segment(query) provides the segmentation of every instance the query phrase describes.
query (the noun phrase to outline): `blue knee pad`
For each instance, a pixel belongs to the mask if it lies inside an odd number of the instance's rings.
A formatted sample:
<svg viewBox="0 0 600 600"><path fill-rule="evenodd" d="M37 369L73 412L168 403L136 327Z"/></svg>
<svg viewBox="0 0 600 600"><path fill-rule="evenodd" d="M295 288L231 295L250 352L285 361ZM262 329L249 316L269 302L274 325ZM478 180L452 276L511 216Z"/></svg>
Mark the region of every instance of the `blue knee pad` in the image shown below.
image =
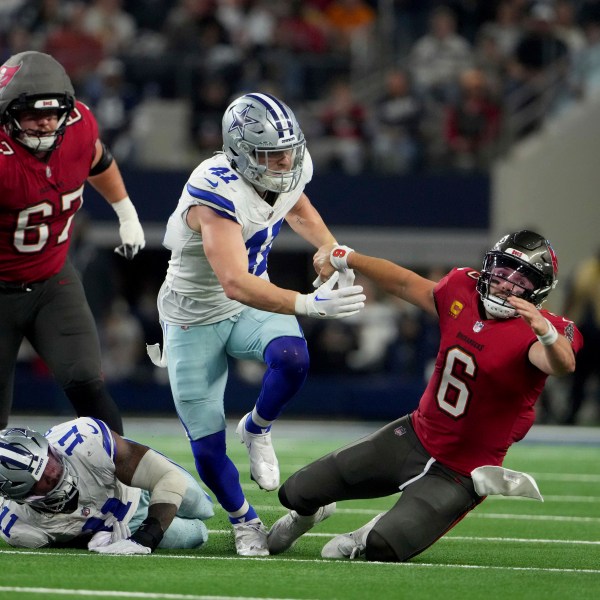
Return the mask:
<svg viewBox="0 0 600 600"><path fill-rule="evenodd" d="M265 351L264 356L265 362L269 368L284 371L290 376L296 374L301 379L301 384L306 377L309 366L309 355L306 340L300 337L284 336L275 339L269 343Z"/></svg>
<svg viewBox="0 0 600 600"><path fill-rule="evenodd" d="M267 347L264 354L264 359L267 366L267 370L263 378L261 393L256 404L257 411L262 418L269 421L275 420L285 406L302 387L307 377L310 361L306 342L304 338L285 336L273 340Z"/></svg>

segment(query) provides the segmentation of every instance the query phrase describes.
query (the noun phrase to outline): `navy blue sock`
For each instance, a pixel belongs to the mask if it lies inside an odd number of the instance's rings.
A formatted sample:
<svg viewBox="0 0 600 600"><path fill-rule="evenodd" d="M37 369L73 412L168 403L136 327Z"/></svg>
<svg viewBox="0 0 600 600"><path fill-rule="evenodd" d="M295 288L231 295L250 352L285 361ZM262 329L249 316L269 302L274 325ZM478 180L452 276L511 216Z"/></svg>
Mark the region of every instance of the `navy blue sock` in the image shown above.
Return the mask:
<svg viewBox="0 0 600 600"><path fill-rule="evenodd" d="M201 479L214 494L221 505L227 512L235 512L245 503L245 497L240 484L238 470L226 454L225 430L190 442L197 470Z"/></svg>

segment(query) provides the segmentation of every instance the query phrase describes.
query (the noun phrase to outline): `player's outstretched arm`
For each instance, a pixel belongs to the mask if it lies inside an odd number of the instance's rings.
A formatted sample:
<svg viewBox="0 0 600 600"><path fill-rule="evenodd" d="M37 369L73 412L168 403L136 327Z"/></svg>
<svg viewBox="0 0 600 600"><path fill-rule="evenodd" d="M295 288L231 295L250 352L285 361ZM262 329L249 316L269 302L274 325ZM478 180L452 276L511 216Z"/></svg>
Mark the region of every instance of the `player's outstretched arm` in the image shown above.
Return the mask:
<svg viewBox="0 0 600 600"><path fill-rule="evenodd" d="M384 259L361 254L346 246L332 245L323 245L313 257L313 266L322 279L326 279L332 269L340 271L349 268L361 273L379 286L383 291L409 302L431 314L437 317L437 312L433 295L436 282L427 279L410 270Z"/></svg>
<svg viewBox="0 0 600 600"><path fill-rule="evenodd" d="M228 298L258 309L283 314L307 315L316 318L337 318L354 313L364 305L365 297L361 286L350 286L341 290L332 290L330 285L309 295L300 294L292 290L281 288L262 278L248 272L248 254L242 238L240 224L218 216L211 209L201 206L193 206L188 213L188 223L193 230L201 232L205 254Z"/></svg>

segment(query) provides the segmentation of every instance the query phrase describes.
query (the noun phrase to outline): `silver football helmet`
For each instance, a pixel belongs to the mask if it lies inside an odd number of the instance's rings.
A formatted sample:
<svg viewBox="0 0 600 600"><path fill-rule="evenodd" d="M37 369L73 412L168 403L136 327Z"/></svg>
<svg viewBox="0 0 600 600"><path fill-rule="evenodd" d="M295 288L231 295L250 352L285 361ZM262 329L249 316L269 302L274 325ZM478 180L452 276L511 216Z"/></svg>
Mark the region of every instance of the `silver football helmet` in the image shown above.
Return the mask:
<svg viewBox="0 0 600 600"><path fill-rule="evenodd" d="M533 231L523 230L506 235L500 239L491 250L486 253L480 277L477 283L477 288L487 312L495 318L508 318L516 316L516 312L506 299L492 293L492 284L501 280L512 285L512 294L533 303L538 309L558 283L558 263L556 255L549 241ZM515 282L524 278L529 284L525 287Z"/></svg>
<svg viewBox="0 0 600 600"><path fill-rule="evenodd" d="M285 104L273 96L262 93L248 93L234 100L225 111L222 122L223 149L233 168L261 192L268 191L279 193L289 192L297 187L302 171L306 141L292 110ZM290 152L291 169L284 171L277 170L268 167L280 152Z"/></svg>
<svg viewBox="0 0 600 600"><path fill-rule="evenodd" d="M28 504L39 510L49 512L61 512L65 506L78 492L77 487L78 478L72 474L72 470L67 460L55 450L43 435L33 430L26 428L11 428L0 431L0 495L21 504ZM40 496L34 494L34 486L39 482L50 459L50 454L62 465L62 473L56 486L47 494Z"/></svg>
<svg viewBox="0 0 600 600"><path fill-rule="evenodd" d="M0 68L0 121L9 135L34 152L49 151L55 148L64 134L68 116L75 106L75 98L73 86L64 68L50 55L33 51L27 51L11 56ZM59 120L57 129L51 133L41 134L32 130L24 131L20 125L18 115L22 110L50 110L57 111Z"/></svg>

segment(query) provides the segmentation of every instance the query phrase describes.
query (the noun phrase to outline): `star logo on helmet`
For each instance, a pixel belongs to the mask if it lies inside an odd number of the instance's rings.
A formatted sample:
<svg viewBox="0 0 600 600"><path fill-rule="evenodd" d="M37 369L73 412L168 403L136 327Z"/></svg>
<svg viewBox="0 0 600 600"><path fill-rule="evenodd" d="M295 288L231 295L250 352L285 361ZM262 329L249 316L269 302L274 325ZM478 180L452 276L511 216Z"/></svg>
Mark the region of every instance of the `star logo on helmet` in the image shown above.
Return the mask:
<svg viewBox="0 0 600 600"><path fill-rule="evenodd" d="M240 112L238 113L232 110L234 118L229 128L228 133L230 133L236 130L239 132L240 137L244 137L244 130L247 125L257 124L260 122L248 115L248 113L253 106L249 105Z"/></svg>

